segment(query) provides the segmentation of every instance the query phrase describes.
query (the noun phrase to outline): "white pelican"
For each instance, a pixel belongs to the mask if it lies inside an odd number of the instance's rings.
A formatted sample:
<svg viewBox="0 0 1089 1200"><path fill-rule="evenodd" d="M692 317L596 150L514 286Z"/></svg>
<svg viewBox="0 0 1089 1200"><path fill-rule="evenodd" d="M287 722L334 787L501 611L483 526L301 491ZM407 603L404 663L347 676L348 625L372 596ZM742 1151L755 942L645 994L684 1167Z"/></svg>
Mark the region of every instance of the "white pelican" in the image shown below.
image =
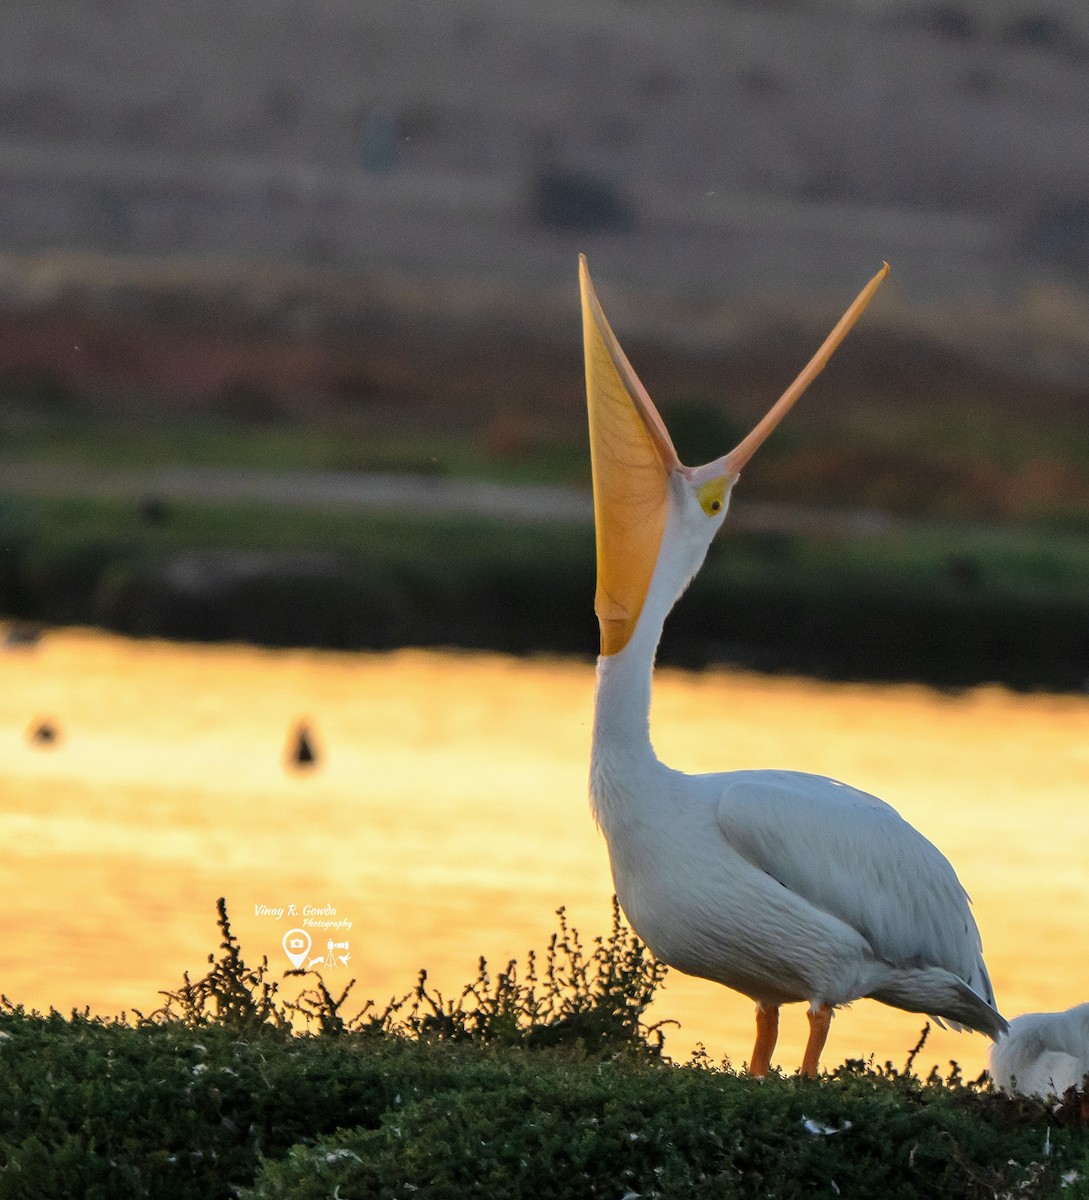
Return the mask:
<svg viewBox="0 0 1089 1200"><path fill-rule="evenodd" d="M990 1072L996 1084L1007 1092L1041 1097L1063 1096L1070 1087L1081 1087L1089 1068L1089 1002L1062 1012L1025 1014L1010 1021L1008 1035L999 1039L990 1051Z"/></svg>
<svg viewBox="0 0 1089 1200"><path fill-rule="evenodd" d="M799 377L751 433L728 455L696 469L681 465L664 423L606 322L583 257L579 258L597 546L596 610L601 630L590 775L591 807L608 845L616 893L631 925L659 959L681 971L721 983L755 1000L757 1036L749 1071L766 1075L777 1036L780 1004L808 1001L810 1032L801 1071L814 1077L834 1009L863 996L996 1037L1007 1026L997 1011L967 895L945 857L883 801L827 778L784 770L749 770L690 776L663 765L656 756L648 733L652 666L665 618L700 566L726 512L740 470L827 361L889 271L887 265L867 285Z"/></svg>

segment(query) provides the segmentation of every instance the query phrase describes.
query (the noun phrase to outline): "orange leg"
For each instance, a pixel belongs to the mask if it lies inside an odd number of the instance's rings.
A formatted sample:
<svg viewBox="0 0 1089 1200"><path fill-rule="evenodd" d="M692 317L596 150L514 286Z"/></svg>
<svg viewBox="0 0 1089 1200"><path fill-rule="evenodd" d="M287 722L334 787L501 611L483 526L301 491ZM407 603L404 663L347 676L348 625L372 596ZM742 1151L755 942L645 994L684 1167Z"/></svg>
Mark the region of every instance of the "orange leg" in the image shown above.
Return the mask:
<svg viewBox="0 0 1089 1200"><path fill-rule="evenodd" d="M749 1074L758 1078L765 1077L769 1069L772 1055L777 1041L779 1016L779 1006L765 1008L757 1004L756 1011L756 1022L757 1032L756 1041L749 1067Z"/></svg>
<svg viewBox="0 0 1089 1200"><path fill-rule="evenodd" d="M816 1078L819 1059L825 1045L829 1031L834 1008L826 1004L822 1004L815 1010L809 1010L810 1033L801 1068L801 1073L811 1078Z"/></svg>

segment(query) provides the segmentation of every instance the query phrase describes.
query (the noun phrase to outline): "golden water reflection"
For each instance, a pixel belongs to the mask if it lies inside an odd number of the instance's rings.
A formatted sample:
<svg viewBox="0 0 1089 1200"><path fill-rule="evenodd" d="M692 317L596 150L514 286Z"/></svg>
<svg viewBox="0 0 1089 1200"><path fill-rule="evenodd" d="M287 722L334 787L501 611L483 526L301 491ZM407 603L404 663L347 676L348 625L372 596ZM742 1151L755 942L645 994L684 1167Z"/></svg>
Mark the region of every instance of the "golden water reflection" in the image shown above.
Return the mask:
<svg viewBox="0 0 1089 1200"><path fill-rule="evenodd" d="M480 953L497 965L546 944L561 903L586 939L607 929L611 891L605 848L588 814L585 783L594 674L587 664L448 653L338 654L140 642L83 631L58 631L35 646L0 650L0 903L3 919L0 991L26 1006L149 1011L186 970L199 974L216 942L214 901L225 894L246 957L288 966L280 941L291 919L256 915L256 906L333 906L351 930L313 930L313 956L324 953L329 937L350 942L349 962L324 973L334 990L355 975L359 1000L407 991L422 965L439 988L452 993L472 977ZM1089 909L1088 699L1018 695L990 687L954 697L913 686L834 685L721 671L699 675L660 671L652 725L662 759L690 771L777 765L835 775L890 800L952 859L973 898L1001 1007L1006 1014L1071 1005L1089 998L1081 935ZM718 987L672 973L653 1015L681 1021L666 1046L683 1058L697 1041L740 1064L751 1050L752 1005ZM863 1001L836 1019L825 1062L874 1055L902 1064L923 1020ZM304 715L315 729L322 762L310 773L284 769L284 748L291 726ZM924 1056L928 1064L955 1057L972 1073L983 1067L983 1038L934 1033ZM806 1022L797 1006L784 1014L779 1060L792 1069L800 1058ZM42 716L54 720L61 736L50 746L28 740L28 726Z"/></svg>

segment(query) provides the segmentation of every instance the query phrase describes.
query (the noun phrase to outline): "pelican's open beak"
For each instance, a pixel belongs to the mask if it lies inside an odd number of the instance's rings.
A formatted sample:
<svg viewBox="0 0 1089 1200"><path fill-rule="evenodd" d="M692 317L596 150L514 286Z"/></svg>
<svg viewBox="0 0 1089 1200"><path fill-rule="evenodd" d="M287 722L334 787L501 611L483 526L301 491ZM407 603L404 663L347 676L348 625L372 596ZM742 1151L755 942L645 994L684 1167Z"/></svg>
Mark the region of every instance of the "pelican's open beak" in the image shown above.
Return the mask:
<svg viewBox="0 0 1089 1200"><path fill-rule="evenodd" d="M627 359L605 317L594 290L584 255L580 255L580 279L597 550L597 586L595 606L601 629L601 654L617 654L627 643L638 621L658 556L668 511L670 475L677 470L688 474L692 470L682 465L661 417ZM797 378L747 437L719 462L723 476L728 476L727 491L742 468L819 373L863 311L889 270L887 262L865 287Z"/></svg>

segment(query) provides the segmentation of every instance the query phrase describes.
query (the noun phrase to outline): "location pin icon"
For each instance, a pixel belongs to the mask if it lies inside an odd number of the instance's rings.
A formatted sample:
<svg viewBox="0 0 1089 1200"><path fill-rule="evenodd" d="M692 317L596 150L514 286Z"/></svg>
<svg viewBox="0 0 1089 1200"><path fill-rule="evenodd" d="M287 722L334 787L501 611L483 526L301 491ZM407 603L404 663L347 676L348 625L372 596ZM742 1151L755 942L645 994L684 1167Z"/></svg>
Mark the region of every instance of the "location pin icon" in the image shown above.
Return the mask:
<svg viewBox="0 0 1089 1200"><path fill-rule="evenodd" d="M285 933L282 944L287 956L297 970L305 959L309 952L312 944L311 935L301 928L292 928Z"/></svg>

